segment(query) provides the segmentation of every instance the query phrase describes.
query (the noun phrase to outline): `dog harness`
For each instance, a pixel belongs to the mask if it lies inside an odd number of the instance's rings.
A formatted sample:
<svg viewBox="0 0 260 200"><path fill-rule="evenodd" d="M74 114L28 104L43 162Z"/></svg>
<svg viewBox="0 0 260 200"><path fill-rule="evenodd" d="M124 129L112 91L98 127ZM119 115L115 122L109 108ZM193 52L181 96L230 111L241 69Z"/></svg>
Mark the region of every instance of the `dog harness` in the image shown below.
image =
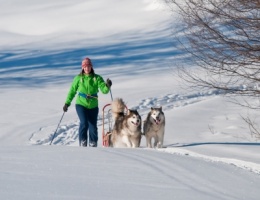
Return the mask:
<svg viewBox="0 0 260 200"><path fill-rule="evenodd" d="M94 98L98 98L97 92L96 94L90 94L92 95L81 93L82 92L78 92L78 95L84 98L89 99Z"/></svg>

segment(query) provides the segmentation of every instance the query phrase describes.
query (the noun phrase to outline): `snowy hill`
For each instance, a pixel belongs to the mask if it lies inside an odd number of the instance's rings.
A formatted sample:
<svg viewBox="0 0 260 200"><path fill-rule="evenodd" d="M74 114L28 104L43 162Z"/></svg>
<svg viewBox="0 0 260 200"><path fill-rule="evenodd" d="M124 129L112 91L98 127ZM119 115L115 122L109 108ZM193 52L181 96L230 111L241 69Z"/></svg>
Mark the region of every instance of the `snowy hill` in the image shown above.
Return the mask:
<svg viewBox="0 0 260 200"><path fill-rule="evenodd" d="M60 1L5 1L1 0L0 23L0 78L1 104L0 127L0 199L162 199L206 199L246 199L259 200L260 168L259 141L251 135L241 116L247 114L247 110L229 102L217 91L185 91L176 74L176 65L192 67L185 62L186 54L178 49L178 44L174 39L174 18L178 21L161 1L121 1L117 0L105 1L64 0ZM166 117L166 130L163 149L149 149L145 147L145 137L141 142L141 149L116 149L102 147L101 135L102 129L101 111L104 105L112 101L110 95L99 95L99 148L78 148L78 119L73 104L64 116L52 146L48 145L63 113L62 108L73 77L79 73L81 60L85 55L93 59L95 72L113 81L112 92L113 97L120 97L124 99L128 107L137 109L144 120L151 106L162 106ZM250 112L257 122L260 118L259 112Z"/></svg>

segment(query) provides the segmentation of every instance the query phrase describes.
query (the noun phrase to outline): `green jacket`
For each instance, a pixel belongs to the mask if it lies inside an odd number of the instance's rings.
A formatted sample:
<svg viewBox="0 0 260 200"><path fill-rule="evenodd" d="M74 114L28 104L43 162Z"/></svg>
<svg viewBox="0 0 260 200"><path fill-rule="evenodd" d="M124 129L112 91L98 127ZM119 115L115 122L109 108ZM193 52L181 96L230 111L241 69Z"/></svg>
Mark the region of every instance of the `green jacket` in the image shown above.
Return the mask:
<svg viewBox="0 0 260 200"><path fill-rule="evenodd" d="M88 74L90 75L84 74L80 74L76 76L75 76L67 96L65 104L69 105L70 106L73 99L74 99L75 95L77 95L76 104L78 104L90 109L97 107L98 107L98 98L85 98L77 94L79 93L89 95L97 95L100 89L103 94L107 94L109 92L109 88L101 76L97 74Z"/></svg>

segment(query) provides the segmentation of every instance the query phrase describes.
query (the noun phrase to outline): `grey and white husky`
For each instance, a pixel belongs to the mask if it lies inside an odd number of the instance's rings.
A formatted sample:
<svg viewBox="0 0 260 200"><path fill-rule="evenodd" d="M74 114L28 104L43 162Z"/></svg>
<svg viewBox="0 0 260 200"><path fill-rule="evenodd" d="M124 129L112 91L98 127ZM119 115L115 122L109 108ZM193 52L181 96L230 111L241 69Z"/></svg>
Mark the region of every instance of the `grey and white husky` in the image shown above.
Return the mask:
<svg viewBox="0 0 260 200"><path fill-rule="evenodd" d="M112 134L110 140L110 146L115 147L124 147L135 148L140 146L140 143L142 134L141 130L142 122L141 117L137 111L138 110L133 110L127 109L127 112L125 113L126 106L124 102L121 98L118 98L113 101L111 105L111 109L114 121L114 126L112 132Z"/></svg>
<svg viewBox="0 0 260 200"><path fill-rule="evenodd" d="M147 147L152 148L152 147L157 148L162 148L163 146L164 137L165 127L165 116L162 110L162 107L158 108L155 108L151 107L151 109L147 116L147 117L144 123L144 134L146 138L146 141ZM154 140L154 145L152 146L152 137Z"/></svg>

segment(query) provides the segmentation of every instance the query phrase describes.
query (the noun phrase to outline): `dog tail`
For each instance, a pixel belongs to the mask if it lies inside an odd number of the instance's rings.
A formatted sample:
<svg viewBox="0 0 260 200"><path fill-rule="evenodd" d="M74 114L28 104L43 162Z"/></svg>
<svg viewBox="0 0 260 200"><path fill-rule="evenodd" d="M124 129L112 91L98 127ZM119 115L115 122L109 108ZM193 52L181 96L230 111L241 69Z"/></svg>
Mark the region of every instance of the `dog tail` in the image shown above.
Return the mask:
<svg viewBox="0 0 260 200"><path fill-rule="evenodd" d="M125 105L124 101L120 98L117 98L113 100L111 106L112 114L114 119L116 119L118 116L123 115L124 115Z"/></svg>

